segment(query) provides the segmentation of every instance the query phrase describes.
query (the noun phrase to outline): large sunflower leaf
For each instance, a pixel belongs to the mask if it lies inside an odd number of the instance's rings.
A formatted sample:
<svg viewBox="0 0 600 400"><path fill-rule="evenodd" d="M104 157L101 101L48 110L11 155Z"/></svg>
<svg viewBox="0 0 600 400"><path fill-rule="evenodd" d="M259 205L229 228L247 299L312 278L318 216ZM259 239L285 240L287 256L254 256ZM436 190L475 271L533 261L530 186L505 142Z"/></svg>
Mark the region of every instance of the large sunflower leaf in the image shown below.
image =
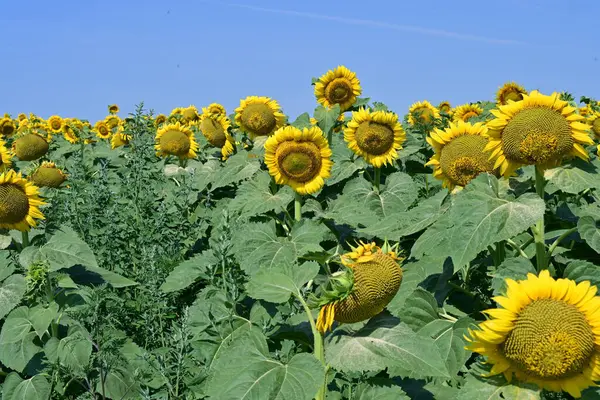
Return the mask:
<svg viewBox="0 0 600 400"><path fill-rule="evenodd" d="M15 270L15 266L10 255L10 251L0 251L0 282L4 281L7 278L12 275Z"/></svg>
<svg viewBox="0 0 600 400"><path fill-rule="evenodd" d="M163 292L167 293L182 290L188 287L205 274L209 266L217 262L217 261L212 251L205 251L189 259L184 261L175 267L170 273L160 288Z"/></svg>
<svg viewBox="0 0 600 400"><path fill-rule="evenodd" d="M20 303L27 289L27 285L24 276L16 274L10 276L0 284L0 319L4 318L4 316Z"/></svg>
<svg viewBox="0 0 600 400"><path fill-rule="evenodd" d="M221 167L220 162L217 160L211 159L194 169L194 174L192 180L192 187L197 191L203 191L210 183L214 177L218 174Z"/></svg>
<svg viewBox="0 0 600 400"><path fill-rule="evenodd" d="M222 168L212 177L210 191L250 178L260 169L260 163L259 159L250 156L250 154L246 152L240 152L228 158L223 168Z"/></svg>
<svg viewBox="0 0 600 400"><path fill-rule="evenodd" d="M46 377L40 374L36 375L29 379L23 380L17 373L11 372L5 379L3 386L2 398L5 400L45 400L50 398L51 390L51 386Z"/></svg>
<svg viewBox="0 0 600 400"><path fill-rule="evenodd" d="M600 285L600 267L594 264L587 261L581 260L571 260L567 266L564 272L564 278L571 279L578 283L585 281L589 281L591 285Z"/></svg>
<svg viewBox="0 0 600 400"><path fill-rule="evenodd" d="M367 164L361 157L357 157L347 145L343 138L343 134L334 134L332 138L331 148L332 150L332 158L333 164L331 170L331 176L325 180L325 185L330 186L338 183L352 176L357 171L364 168Z"/></svg>
<svg viewBox="0 0 600 400"><path fill-rule="evenodd" d="M577 194L589 188L600 188L600 182L598 179L598 169L596 165L592 163L583 161L579 159L575 159L556 168L550 169L545 171L544 176L547 180L557 188L566 193Z"/></svg>
<svg viewBox="0 0 600 400"><path fill-rule="evenodd" d="M82 265L86 267L99 267L95 256L88 244L81 240L75 231L70 226L62 226L48 241L45 245L40 248L40 253L45 256L50 265L50 271L56 271L62 269L66 269L76 265Z"/></svg>
<svg viewBox="0 0 600 400"><path fill-rule="evenodd" d="M362 384L356 390L354 399L359 400L408 400L410 399L406 394L400 387L396 386L377 386Z"/></svg>
<svg viewBox="0 0 600 400"><path fill-rule="evenodd" d="M504 260L492 274L492 281L491 285L494 295L504 295L506 288L506 284L505 279L508 278L515 280L526 279L528 272L537 275L536 270L530 260L523 257L516 257L514 258L508 258Z"/></svg>
<svg viewBox="0 0 600 400"><path fill-rule="evenodd" d="M590 216L583 216L578 220L577 227L578 231L580 235L592 249L598 253L600 253L600 230L595 219Z"/></svg>
<svg viewBox="0 0 600 400"><path fill-rule="evenodd" d="M334 126L341 112L339 104L335 104L332 108L326 108L321 105L317 106L314 111L314 116L317 121L318 125L326 136Z"/></svg>
<svg viewBox="0 0 600 400"><path fill-rule="evenodd" d="M275 195L272 193L270 185L272 180L268 172L265 171L258 174L252 179L242 183L238 188L235 196L227 206L234 213L238 213L241 219L245 219L271 211L278 213L284 211L289 203L294 199L294 194L292 189L286 185L280 188Z"/></svg>
<svg viewBox="0 0 600 400"><path fill-rule="evenodd" d="M209 374L205 389L207 395L212 398L224 400L261 400L265 399L282 400L312 400L324 378L324 368L313 355L307 353L295 354L286 364L270 358L266 339L261 332L254 330L237 338L225 349L215 361Z"/></svg>
<svg viewBox="0 0 600 400"><path fill-rule="evenodd" d="M485 378L479 378L469 375L464 385L456 395L456 400L466 399L497 400L503 400L507 399L516 400L540 400L540 392L534 386L516 383L517 384L509 384L502 378L497 377Z"/></svg>
<svg viewBox="0 0 600 400"><path fill-rule="evenodd" d="M31 331L32 325L30 321L29 310L27 307L23 306L13 310L7 317L0 333L0 362L6 366L16 371L21 372L24 370L28 362L42 349L33 342L37 336L35 332Z"/></svg>
<svg viewBox="0 0 600 400"><path fill-rule="evenodd" d="M287 301L291 295L300 292L302 286L312 279L318 274L320 267L318 263L311 261L299 265L293 264L281 266L275 269L262 269L251 278L246 287L248 295L256 299L260 299L275 303L282 303Z"/></svg>
<svg viewBox="0 0 600 400"><path fill-rule="evenodd" d="M467 185L464 190L456 195L451 206L447 212L423 233L415 243L410 254L417 259L429 254L445 254L450 256L455 266L462 266L475 258L477 254L496 242L508 239L524 231L537 222L544 215L545 207L545 202L533 193L527 193L515 199L507 196L501 196L497 178L488 174L481 174Z"/></svg>
<svg viewBox="0 0 600 400"><path fill-rule="evenodd" d="M353 331L348 328L338 328L327 342L326 347L327 360L335 369L346 372L382 371L387 368L390 376L425 377L449 377L447 369L438 348L433 339L417 334L409 327L393 316L381 314L372 319L362 328L357 331Z"/></svg>

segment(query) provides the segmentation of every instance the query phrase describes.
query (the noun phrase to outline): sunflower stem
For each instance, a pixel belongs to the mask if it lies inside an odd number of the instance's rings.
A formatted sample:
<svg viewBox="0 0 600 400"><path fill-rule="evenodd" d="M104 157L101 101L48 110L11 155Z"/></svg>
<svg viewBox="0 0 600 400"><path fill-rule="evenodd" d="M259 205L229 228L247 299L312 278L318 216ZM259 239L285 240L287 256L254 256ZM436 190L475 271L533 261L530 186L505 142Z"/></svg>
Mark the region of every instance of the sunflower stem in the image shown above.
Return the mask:
<svg viewBox="0 0 600 400"><path fill-rule="evenodd" d="M547 256L545 244L545 237L544 216L535 224L535 229L532 230L536 247L536 261L537 271L539 272L547 268ZM539 197L544 201L545 186L546 182L545 181L543 170L536 166L535 167L535 185L536 191Z"/></svg>
<svg viewBox="0 0 600 400"><path fill-rule="evenodd" d="M374 167L374 180L373 185L376 190L378 194L380 190L381 168L379 167Z"/></svg>
<svg viewBox="0 0 600 400"><path fill-rule="evenodd" d="M297 192L295 192L294 205L295 217L295 221L300 221L301 219L301 213L302 199L302 195L301 195Z"/></svg>
<svg viewBox="0 0 600 400"><path fill-rule="evenodd" d="M22 231L22 249L28 247L29 243L29 232L27 231Z"/></svg>
<svg viewBox="0 0 600 400"><path fill-rule="evenodd" d="M333 134L333 128L329 129L327 136L328 143L330 147L332 146Z"/></svg>
<svg viewBox="0 0 600 400"><path fill-rule="evenodd" d="M553 242L548 251L548 257L552 255L552 254L560 243L568 236L573 233L577 231L577 226L566 231L562 234Z"/></svg>

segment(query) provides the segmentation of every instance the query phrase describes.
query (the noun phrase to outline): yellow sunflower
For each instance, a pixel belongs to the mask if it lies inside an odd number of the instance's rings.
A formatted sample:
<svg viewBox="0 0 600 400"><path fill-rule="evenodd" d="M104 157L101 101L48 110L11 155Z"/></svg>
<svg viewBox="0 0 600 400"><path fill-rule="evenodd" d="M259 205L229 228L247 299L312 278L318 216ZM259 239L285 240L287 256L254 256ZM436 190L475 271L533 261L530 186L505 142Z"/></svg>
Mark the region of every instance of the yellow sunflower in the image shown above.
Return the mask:
<svg viewBox="0 0 600 400"><path fill-rule="evenodd" d="M167 116L163 114L158 114L155 120L155 126L158 127L162 124L166 122L167 120Z"/></svg>
<svg viewBox="0 0 600 400"><path fill-rule="evenodd" d="M292 126L287 126L279 129L265 141L265 161L270 173L275 179L276 183L288 185L299 194L311 194L320 190L324 185L324 179L329 177L332 164L330 158L332 154L329 145L320 128L314 126L301 130Z"/></svg>
<svg viewBox="0 0 600 400"><path fill-rule="evenodd" d="M79 141L79 137L78 135L72 127L67 124L64 124L62 128L62 132L63 136L66 140L72 144L78 143Z"/></svg>
<svg viewBox="0 0 600 400"><path fill-rule="evenodd" d="M189 128L178 122L177 123L165 125L157 131L155 148L158 156L166 156L171 155L179 157L180 159L189 158L195 158L198 147L194 134Z"/></svg>
<svg viewBox="0 0 600 400"><path fill-rule="evenodd" d="M219 114L213 116L212 114L202 114L200 122L198 126L203 135L208 141L213 146L221 148L226 144L229 135L228 130L231 125L230 120L225 115Z"/></svg>
<svg viewBox="0 0 600 400"><path fill-rule="evenodd" d="M435 119L441 118L438 109L433 106L430 102L426 101L417 102L412 105L409 110L409 114L408 119L409 123L413 126L418 123L427 125L433 123Z"/></svg>
<svg viewBox="0 0 600 400"><path fill-rule="evenodd" d="M198 120L199 118L198 110L197 109L194 105L190 105L189 107L183 109L182 112L182 121L189 124L190 123Z"/></svg>
<svg viewBox="0 0 600 400"><path fill-rule="evenodd" d="M172 110L169 116L171 117L174 116L179 116L183 114L184 108L182 107L177 107Z"/></svg>
<svg viewBox="0 0 600 400"><path fill-rule="evenodd" d="M120 110L118 105L116 104L111 104L113 105L109 105L108 108L109 114L117 114Z"/></svg>
<svg viewBox="0 0 600 400"><path fill-rule="evenodd" d="M402 148L402 144L405 140L406 136L398 120L398 116L394 113L390 112L380 111L371 112L366 109L362 108L358 111L352 113L352 118L344 132L344 139L348 143L348 147L356 154L364 158L367 162L375 167L380 167L386 164L391 164L398 156L398 150Z"/></svg>
<svg viewBox="0 0 600 400"><path fill-rule="evenodd" d="M453 111L453 121L461 121L468 122L470 118L478 116L483 113L483 109L478 105L469 103L456 107Z"/></svg>
<svg viewBox="0 0 600 400"><path fill-rule="evenodd" d="M330 108L338 103L342 112L348 110L355 102L362 91L359 80L354 73L344 66L339 66L334 69L330 70L319 78L315 85L314 91L317 101L325 107Z"/></svg>
<svg viewBox="0 0 600 400"><path fill-rule="evenodd" d="M250 96L240 101L240 106L235 109L235 122L242 130L249 134L252 140L258 136L268 136L284 125L286 119L284 114L281 111L277 101L266 97Z"/></svg>
<svg viewBox="0 0 600 400"><path fill-rule="evenodd" d="M450 102L446 101L442 101L437 107L437 108L439 111L449 115L453 114L452 113L452 108Z"/></svg>
<svg viewBox="0 0 600 400"><path fill-rule="evenodd" d="M558 92L548 96L533 90L529 95L524 95L523 100L498 107L492 114L497 118L487 123L490 140L485 150L490 152L490 159L495 161L494 168L500 168L500 173L505 176L511 176L521 165L535 165L543 169L559 165L564 158L574 156L587 160L588 154L582 145L594 143L587 133L588 128L584 118L576 112L576 108L571 106L565 101L560 100Z"/></svg>
<svg viewBox="0 0 600 400"><path fill-rule="evenodd" d="M433 177L443 181L443 187L453 190L457 186L463 187L481 173L486 172L493 173L494 165L484 150L488 143L487 128L481 123L473 124L459 121L451 124L445 130L435 129L426 140L433 148L435 153L425 165L434 167Z"/></svg>
<svg viewBox="0 0 600 400"><path fill-rule="evenodd" d="M47 154L49 147L48 141L40 135L32 133L28 133L21 136L12 143L12 152L22 161L32 161L40 158Z"/></svg>
<svg viewBox="0 0 600 400"><path fill-rule="evenodd" d="M593 113L593 110L589 104L586 105L578 108L579 114L585 117L586 117L592 113Z"/></svg>
<svg viewBox="0 0 600 400"><path fill-rule="evenodd" d="M14 122L11 118L7 117L2 117L4 118L0 118L0 135L5 136L3 137L8 137L12 136L15 132L17 128Z"/></svg>
<svg viewBox="0 0 600 400"><path fill-rule="evenodd" d="M507 82L497 91L496 96L497 103L504 105L508 104L510 100L511 101L519 101L523 99L523 95L528 92L521 86L514 82Z"/></svg>
<svg viewBox="0 0 600 400"><path fill-rule="evenodd" d="M94 126L93 130L98 138L103 139L108 139L112 136L112 132L108 125L107 125L105 121L97 121Z"/></svg>
<svg viewBox="0 0 600 400"><path fill-rule="evenodd" d="M112 135L111 140L111 149L115 149L119 147L127 145L132 140L132 136L128 134L124 134L126 133L121 129L120 128L117 132Z"/></svg>
<svg viewBox="0 0 600 400"><path fill-rule="evenodd" d="M38 207L45 204L39 197L39 188L32 183L22 177L21 173L17 173L13 170L8 170L0 175L0 228L11 229L22 231L29 231L31 227L36 227L36 219L45 219Z"/></svg>
<svg viewBox="0 0 600 400"><path fill-rule="evenodd" d="M553 279L546 269L537 276L530 273L525 280L517 281L506 279L507 290L506 295L493 298L502 308L489 309L483 312L491 318L481 323L478 330L469 330L469 337L465 337L469 342L467 348L486 357L488 363L493 365L490 375L503 374L509 382L513 376L521 381L535 384L541 388L556 392L565 391L574 397L581 397L581 390L595 385L594 381L600 380L600 297L596 296L597 288L586 281L580 283L567 279Z"/></svg>
<svg viewBox="0 0 600 400"><path fill-rule="evenodd" d="M590 126L590 129L594 135L598 138L600 138L600 112L594 112L588 117L587 121Z"/></svg>
<svg viewBox="0 0 600 400"><path fill-rule="evenodd" d="M226 115L226 109L221 104L217 103L212 103L207 107L203 107L202 110L203 114L214 114L218 115L219 114Z"/></svg>
<svg viewBox="0 0 600 400"><path fill-rule="evenodd" d="M22 121L27 119L27 115L23 113L19 113L17 119L19 120L17 121Z"/></svg>
<svg viewBox="0 0 600 400"><path fill-rule="evenodd" d="M105 117L104 121L109 128L112 129L118 126L122 123L122 121L120 117L116 115L109 115Z"/></svg>
<svg viewBox="0 0 600 400"><path fill-rule="evenodd" d="M53 115L46 121L47 123L47 127L50 131L52 133L61 133L64 125L65 125L65 121L59 116L57 115Z"/></svg>
<svg viewBox="0 0 600 400"><path fill-rule="evenodd" d="M0 138L0 172L4 172L12 168L12 160L13 156L9 150L6 146L6 142Z"/></svg>
<svg viewBox="0 0 600 400"><path fill-rule="evenodd" d="M227 139L224 145L221 149L221 153L222 159L223 161L228 159L233 153L234 155L236 143L235 140L231 134L227 133Z"/></svg>
<svg viewBox="0 0 600 400"><path fill-rule="evenodd" d="M366 243L362 241L358 241L356 246L349 245L352 251L344 254L340 256L341 262L344 265L348 266L355 262L358 262L366 260L372 255L383 251L381 247L374 242ZM391 257L397 260L399 259L395 250L391 248L386 247L386 254Z"/></svg>
<svg viewBox="0 0 600 400"><path fill-rule="evenodd" d="M39 187L46 187L57 188L67 179L67 175L60 169L56 167L55 163L51 162L44 161L34 172L31 177L32 182Z"/></svg>

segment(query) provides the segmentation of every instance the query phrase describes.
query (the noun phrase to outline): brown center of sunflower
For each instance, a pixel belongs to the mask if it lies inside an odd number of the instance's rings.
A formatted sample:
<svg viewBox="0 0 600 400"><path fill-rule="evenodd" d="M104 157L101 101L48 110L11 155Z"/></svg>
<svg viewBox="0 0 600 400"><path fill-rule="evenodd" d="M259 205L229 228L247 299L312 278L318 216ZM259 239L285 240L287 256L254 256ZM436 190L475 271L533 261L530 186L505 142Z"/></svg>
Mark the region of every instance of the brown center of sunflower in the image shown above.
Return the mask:
<svg viewBox="0 0 600 400"><path fill-rule="evenodd" d="M5 136L11 136L15 131L15 127L10 121L6 123L0 125L1 130L0 133Z"/></svg>
<svg viewBox="0 0 600 400"><path fill-rule="evenodd" d="M510 89L504 93L502 97L503 97L503 104L507 104L509 100L515 101L519 101L523 99L523 96L521 92L515 89Z"/></svg>
<svg viewBox="0 0 600 400"><path fill-rule="evenodd" d="M358 147L365 152L372 155L381 155L386 153L393 147L394 141L394 131L387 125L369 121L365 121L360 124L356 130L355 135Z"/></svg>
<svg viewBox="0 0 600 400"><path fill-rule="evenodd" d="M103 125L98 128L98 133L99 131L100 135L105 136L109 135L110 132L106 126Z"/></svg>
<svg viewBox="0 0 600 400"><path fill-rule="evenodd" d="M187 121L194 121L198 119L198 115L196 111L193 109L185 109L182 114L183 118Z"/></svg>
<svg viewBox="0 0 600 400"><path fill-rule="evenodd" d="M518 365L521 370L528 374L543 379L553 379L565 377L582 371L589 362L594 350L594 335L585 315L574 306L562 301L553 299L541 299L534 301L525 307L519 314L512 330L507 337L501 348L506 358Z"/></svg>
<svg viewBox="0 0 600 400"><path fill-rule="evenodd" d="M484 151L483 151L488 141L484 137L477 135L463 135L454 139L444 146L441 151L440 162L441 169L444 173L455 185L464 186L482 172L491 172L493 169L493 165Z"/></svg>
<svg viewBox="0 0 600 400"><path fill-rule="evenodd" d="M23 161L30 161L35 160L43 156L48 152L49 146L47 141L38 135L34 134L27 134L17 139L13 144L13 150L18 158Z"/></svg>
<svg viewBox="0 0 600 400"><path fill-rule="evenodd" d="M160 138L160 148L163 153L178 156L183 156L189 153L191 145L189 137L184 133L176 129L172 129L165 132Z"/></svg>
<svg viewBox="0 0 600 400"><path fill-rule="evenodd" d="M440 111L444 112L445 113L450 113L451 109L450 105L445 105L447 104L440 106Z"/></svg>
<svg viewBox="0 0 600 400"><path fill-rule="evenodd" d="M414 111L413 114L415 118L421 122L421 123L426 124L430 123L433 119L434 115L431 109L424 107L426 108L421 108Z"/></svg>
<svg viewBox="0 0 600 400"><path fill-rule="evenodd" d="M49 187L56 188L60 186L65 180L65 176L57 168L47 167L39 167L32 177L32 181L38 186L41 187Z"/></svg>
<svg viewBox="0 0 600 400"><path fill-rule="evenodd" d="M244 125L255 135L264 136L271 134L277 125L277 121L272 109L267 104L248 104L242 112L241 119Z"/></svg>
<svg viewBox="0 0 600 400"><path fill-rule="evenodd" d="M23 221L28 214L29 210L29 201L27 196L21 187L11 183L5 183L0 185L0 223L9 224L15 224Z"/></svg>
<svg viewBox="0 0 600 400"><path fill-rule="evenodd" d="M350 81L346 78L340 77L333 80L326 86L325 91L325 96L329 103L334 104L339 104L343 103L347 101L352 97L353 93L352 85Z"/></svg>
<svg viewBox="0 0 600 400"><path fill-rule="evenodd" d="M166 120L166 116L158 116L156 119L156 124L161 124L165 122Z"/></svg>
<svg viewBox="0 0 600 400"><path fill-rule="evenodd" d="M470 118L475 117L479 115L476 111L467 111L463 116L463 121L467 122Z"/></svg>
<svg viewBox="0 0 600 400"><path fill-rule="evenodd" d="M521 110L507 124L502 134L502 148L507 159L525 164L542 164L559 160L571 151L574 143L568 121L557 111L544 107L532 107Z"/></svg>
<svg viewBox="0 0 600 400"><path fill-rule="evenodd" d="M317 145L311 142L305 142L285 141L278 146L275 154L280 172L289 179L303 183L311 180L320 173L322 161L320 151Z"/></svg>
<svg viewBox="0 0 600 400"><path fill-rule="evenodd" d="M56 131L60 130L60 129L62 125L61 121L55 119L51 121L51 128Z"/></svg>
<svg viewBox="0 0 600 400"><path fill-rule="evenodd" d="M600 117L599 117L595 119L592 124L592 131L593 131L595 135L600 136Z"/></svg>
<svg viewBox="0 0 600 400"><path fill-rule="evenodd" d="M201 123L200 129L203 134L210 143L212 145L216 147L223 147L226 141L226 137L225 132L221 124L211 118L204 118Z"/></svg>

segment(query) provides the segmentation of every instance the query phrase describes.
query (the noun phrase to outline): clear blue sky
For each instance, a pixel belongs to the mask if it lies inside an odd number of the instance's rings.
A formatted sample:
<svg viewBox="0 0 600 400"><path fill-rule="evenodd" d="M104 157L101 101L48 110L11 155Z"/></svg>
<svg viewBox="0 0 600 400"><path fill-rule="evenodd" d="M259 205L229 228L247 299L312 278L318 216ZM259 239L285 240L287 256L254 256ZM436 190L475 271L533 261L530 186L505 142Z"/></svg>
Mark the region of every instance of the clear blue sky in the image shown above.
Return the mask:
<svg viewBox="0 0 600 400"><path fill-rule="evenodd" d="M122 117L141 101L157 112L167 113L175 107L193 104L200 107L216 101L225 105L229 113L248 95L269 96L279 101L285 113L293 117L316 107L310 79L342 63L357 73L363 87L363 95L384 103L402 115L414 101L427 99L435 103L446 99L455 104L492 98L498 86L512 79L531 89L537 88L545 92L568 90L577 95L600 96L600 48L596 24L600 10L600 2L588 0L419 1L345 1L305 0L301 1L239 0L235 1L155 0L5 1L0 14L0 94L0 113L34 112L46 118L53 114L89 119L93 122L105 116L108 103L120 104Z"/></svg>

